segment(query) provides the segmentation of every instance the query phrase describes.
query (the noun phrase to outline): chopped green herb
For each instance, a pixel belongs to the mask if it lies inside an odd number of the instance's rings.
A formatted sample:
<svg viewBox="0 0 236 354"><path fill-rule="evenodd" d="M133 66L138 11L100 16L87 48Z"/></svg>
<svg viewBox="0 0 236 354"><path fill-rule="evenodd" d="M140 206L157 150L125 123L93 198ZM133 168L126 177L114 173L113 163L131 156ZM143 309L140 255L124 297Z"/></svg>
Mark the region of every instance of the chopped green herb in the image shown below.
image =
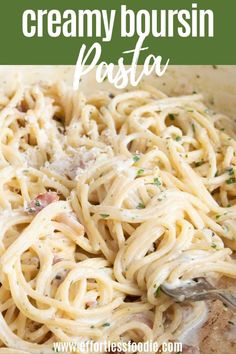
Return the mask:
<svg viewBox="0 0 236 354"><path fill-rule="evenodd" d="M154 295L156 298L160 295L161 291L161 287L160 286L155 290Z"/></svg>
<svg viewBox="0 0 236 354"><path fill-rule="evenodd" d="M229 231L229 227L226 225L224 225L223 228L224 231L227 232Z"/></svg>
<svg viewBox="0 0 236 354"><path fill-rule="evenodd" d="M175 120L175 114L170 113L169 116L170 120Z"/></svg>
<svg viewBox="0 0 236 354"><path fill-rule="evenodd" d="M139 209L144 209L145 207L146 206L142 203L139 203L136 208Z"/></svg>
<svg viewBox="0 0 236 354"><path fill-rule="evenodd" d="M93 329L96 327L93 325L91 325L90 328Z"/></svg>
<svg viewBox="0 0 236 354"><path fill-rule="evenodd" d="M133 155L133 161L136 162L140 160L140 156L136 154L137 155Z"/></svg>
<svg viewBox="0 0 236 354"><path fill-rule="evenodd" d="M195 131L195 124L192 123L192 129L195 134L196 129Z"/></svg>
<svg viewBox="0 0 236 354"><path fill-rule="evenodd" d="M216 215L216 219L219 219L221 216L222 215Z"/></svg>
<svg viewBox="0 0 236 354"><path fill-rule="evenodd" d="M40 201L37 199L35 201L35 205L36 207L40 207L41 205Z"/></svg>
<svg viewBox="0 0 236 354"><path fill-rule="evenodd" d="M137 172L137 176L139 176L143 174L144 173L144 169L139 169Z"/></svg>
<svg viewBox="0 0 236 354"><path fill-rule="evenodd" d="M217 65L212 65L213 69L217 69L218 68Z"/></svg>
<svg viewBox="0 0 236 354"><path fill-rule="evenodd" d="M30 207L29 209L28 207L27 211L30 213L34 213L35 211L35 209Z"/></svg>
<svg viewBox="0 0 236 354"><path fill-rule="evenodd" d="M103 324L102 327L109 327L110 325L111 324L107 322Z"/></svg>
<svg viewBox="0 0 236 354"><path fill-rule="evenodd" d="M153 181L153 185L154 184L157 186L161 186L162 184L161 180L157 177L155 177Z"/></svg>
<svg viewBox="0 0 236 354"><path fill-rule="evenodd" d="M109 217L111 215L107 214L100 214L100 216L104 219Z"/></svg>
<svg viewBox="0 0 236 354"><path fill-rule="evenodd" d="M217 245L213 243L211 246L212 248L216 249L217 247Z"/></svg>
<svg viewBox="0 0 236 354"><path fill-rule="evenodd" d="M195 163L195 167L203 166L202 165L206 162L202 160L203 161L199 161Z"/></svg>
<svg viewBox="0 0 236 354"><path fill-rule="evenodd" d="M229 176L234 176L234 170L231 166L231 168L228 168L226 171L228 172Z"/></svg>
<svg viewBox="0 0 236 354"><path fill-rule="evenodd" d="M175 139L177 141L181 141L181 136L176 136Z"/></svg>
<svg viewBox="0 0 236 354"><path fill-rule="evenodd" d="M218 169L215 174L215 177L218 177L219 173Z"/></svg>
<svg viewBox="0 0 236 354"><path fill-rule="evenodd" d="M233 177L229 178L227 181L226 179L226 184L232 184L236 182L236 181L235 177Z"/></svg>

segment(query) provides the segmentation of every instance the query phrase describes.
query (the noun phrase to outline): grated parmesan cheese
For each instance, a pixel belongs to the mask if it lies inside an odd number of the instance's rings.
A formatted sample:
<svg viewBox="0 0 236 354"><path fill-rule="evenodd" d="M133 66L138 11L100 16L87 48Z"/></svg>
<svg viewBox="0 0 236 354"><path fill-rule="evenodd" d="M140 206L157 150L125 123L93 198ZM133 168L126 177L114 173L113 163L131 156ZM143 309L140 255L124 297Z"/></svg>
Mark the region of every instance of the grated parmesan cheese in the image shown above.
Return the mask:
<svg viewBox="0 0 236 354"><path fill-rule="evenodd" d="M84 146L76 150L73 148L73 154L69 155L61 156L56 156L54 161L50 163L46 163L45 166L46 167L61 175L67 175L70 179L74 180L78 176L82 174L89 168L97 161L104 160L108 155L108 151L103 151L102 149L95 147L89 150L87 150Z"/></svg>

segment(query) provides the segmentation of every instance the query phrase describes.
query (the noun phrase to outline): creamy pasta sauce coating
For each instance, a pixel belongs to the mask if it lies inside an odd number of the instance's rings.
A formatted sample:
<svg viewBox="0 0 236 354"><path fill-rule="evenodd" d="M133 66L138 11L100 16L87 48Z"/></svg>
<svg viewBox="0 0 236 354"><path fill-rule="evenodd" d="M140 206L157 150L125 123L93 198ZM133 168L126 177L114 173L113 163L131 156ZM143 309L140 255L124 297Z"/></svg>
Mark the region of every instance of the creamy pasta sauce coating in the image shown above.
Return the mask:
<svg viewBox="0 0 236 354"><path fill-rule="evenodd" d="M161 283L173 287L185 284L197 277L204 276L215 282L223 276L234 279L236 275L236 265L231 253L236 249L236 190L235 186L236 152L235 132L223 130L229 118L211 111L203 104L201 95L169 97L154 88L121 93L115 96L103 93L89 98L61 84L20 87L9 94L1 94L0 103L0 352L18 350L22 353L52 353L52 342L80 340L143 341L154 340L160 343L181 340L195 329L201 327L207 318L207 306L205 302L178 304L159 290Z"/></svg>

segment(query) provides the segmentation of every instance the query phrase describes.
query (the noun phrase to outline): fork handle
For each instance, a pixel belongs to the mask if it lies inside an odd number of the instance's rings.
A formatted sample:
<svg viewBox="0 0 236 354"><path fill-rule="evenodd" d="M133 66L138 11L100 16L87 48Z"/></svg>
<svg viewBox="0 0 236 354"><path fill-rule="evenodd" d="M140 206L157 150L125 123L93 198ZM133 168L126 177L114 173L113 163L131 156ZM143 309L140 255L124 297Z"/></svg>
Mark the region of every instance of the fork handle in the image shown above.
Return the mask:
<svg viewBox="0 0 236 354"><path fill-rule="evenodd" d="M215 292L216 297L220 299L225 305L230 306L235 312L236 310L236 295L234 295L231 293L227 291L217 291L219 292Z"/></svg>

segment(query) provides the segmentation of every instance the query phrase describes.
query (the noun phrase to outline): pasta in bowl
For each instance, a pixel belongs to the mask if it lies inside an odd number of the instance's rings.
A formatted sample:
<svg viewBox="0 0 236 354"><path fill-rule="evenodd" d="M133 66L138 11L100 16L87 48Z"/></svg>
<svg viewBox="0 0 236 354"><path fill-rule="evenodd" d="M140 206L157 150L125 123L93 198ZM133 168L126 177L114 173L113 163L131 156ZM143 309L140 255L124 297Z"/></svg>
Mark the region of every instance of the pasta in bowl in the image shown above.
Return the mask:
<svg viewBox="0 0 236 354"><path fill-rule="evenodd" d="M184 350L198 350L198 344L185 341L192 331L203 326L207 319L209 303L201 302L178 304L160 290L161 283L175 288L203 275L216 284L223 277L235 280L236 270L233 252L236 248L236 191L235 187L236 151L235 133L229 118L206 107L200 94L170 97L154 87L144 85L143 89L116 94L100 93L87 98L82 92L76 92L62 83L44 84L22 85L12 92L1 96L0 203L1 210L0 309L0 352L51 353L53 342L99 340L143 342L156 341L161 345L166 342L180 340L187 344Z"/></svg>

